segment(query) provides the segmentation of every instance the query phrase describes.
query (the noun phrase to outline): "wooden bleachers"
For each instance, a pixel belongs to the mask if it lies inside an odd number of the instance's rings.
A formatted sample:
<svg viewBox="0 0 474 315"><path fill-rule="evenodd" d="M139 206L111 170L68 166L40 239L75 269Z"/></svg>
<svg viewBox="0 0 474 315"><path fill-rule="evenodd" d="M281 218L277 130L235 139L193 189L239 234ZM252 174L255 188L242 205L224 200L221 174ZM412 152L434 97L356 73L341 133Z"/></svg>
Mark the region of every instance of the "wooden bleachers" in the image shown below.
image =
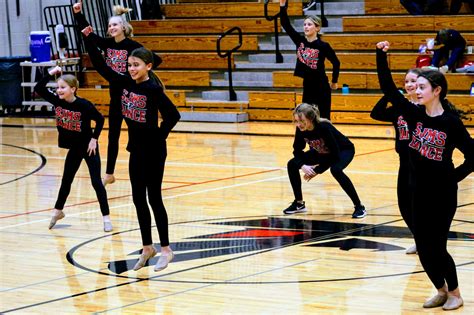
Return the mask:
<svg viewBox="0 0 474 315"><path fill-rule="evenodd" d="M331 47L337 51L355 51L366 50L371 51L375 50L376 43L386 40L391 43L390 51L396 51L401 50L418 51L420 44L425 44L427 38L434 38L437 32L427 32L425 33L409 33L381 34L372 33L370 34L357 34L357 37L352 34L328 34L323 35L324 40L330 43ZM468 43L474 43L474 29L470 32L463 32L462 35Z"/></svg>
<svg viewBox="0 0 474 315"><path fill-rule="evenodd" d="M90 88L81 88L78 92L78 96L85 98L92 102L104 116L108 116L109 110L109 101L110 103L109 89L107 88L102 89ZM166 90L166 94L174 104L178 107L184 107L186 103L184 90Z"/></svg>
<svg viewBox="0 0 474 315"><path fill-rule="evenodd" d="M133 39L149 49L154 50L159 52L176 51L186 52L191 51L195 52L204 51L211 51L215 52L217 48L217 35L177 35L173 36L167 35L162 35L160 36L135 36ZM258 51L258 40L257 35L246 35L242 39L242 45L239 49L239 51ZM227 50L232 49L238 45L238 36L228 35L221 42L221 50Z"/></svg>
<svg viewBox="0 0 474 315"><path fill-rule="evenodd" d="M244 34L259 34L272 33L274 29L274 23L268 21L264 18L240 18L238 19L226 18L220 19L199 19L193 20L189 19L161 20L131 21L135 34L145 35L178 34L184 35L185 34L220 34L236 26L239 26ZM278 28L281 32L281 27Z"/></svg>
<svg viewBox="0 0 474 315"><path fill-rule="evenodd" d="M339 85L348 84L350 88L362 90L380 90L379 83L376 72L343 72L340 73L339 80ZM474 81L474 77L472 75L447 73L446 76L448 82L449 90L453 92L462 92L466 93L470 89L471 85ZM292 71L277 71L273 73L273 83L275 88L283 88L287 87L298 88L302 88L302 79L294 76ZM395 72L391 74L397 86L402 87L404 86L404 82L405 72Z"/></svg>
<svg viewBox="0 0 474 315"><path fill-rule="evenodd" d="M452 28L461 32L465 31L472 32L474 28L474 15L444 16L400 16L394 15L392 16L351 16L343 17L343 28L344 32L375 33L399 33L400 31L407 32L432 32L436 33L439 29L446 28Z"/></svg>
<svg viewBox="0 0 474 315"><path fill-rule="evenodd" d="M365 0L365 13L369 15L373 15L380 14L384 15L397 14L408 14L405 8L401 5L399 0ZM472 13L467 5L463 3L463 4L459 13L464 14ZM451 1L448 1L450 5Z"/></svg>
<svg viewBox="0 0 474 315"><path fill-rule="evenodd" d="M211 72L207 71L154 71L160 78L167 87L210 87L210 78ZM99 85L104 86L108 86L108 82L95 71L87 71L83 73L84 77L84 85L87 87L93 87Z"/></svg>
<svg viewBox="0 0 474 315"><path fill-rule="evenodd" d="M239 54L254 53L258 51L259 39L272 34L274 25L263 17L263 3L211 3L207 3L162 5L167 20L133 21L135 39L146 47L159 53L164 60L157 73L169 89L167 93L181 111L216 112L237 112L242 110L248 113L250 120L291 121L291 111L301 100L302 79L293 76L293 71L273 71L273 88L265 91L249 91L249 100L236 102L205 100L190 98L186 93L191 91L195 92L211 87L211 73L225 73L227 68L227 61L218 57L216 53L216 42L219 35L235 26L240 26L244 34ZM405 70L414 66L419 45L433 37L440 28L446 27L458 29L472 46L474 39L474 15L450 16L429 16L413 17L393 9L392 16L348 16L343 18L344 34L325 34L323 38L335 49L342 64L339 85L348 84L351 90L349 95L340 95L340 90L333 93L332 117L333 123L354 124L384 124L370 119L370 110L381 96L376 72L375 55L375 43L386 39L392 43L389 62L397 86L403 87ZM473 76L462 74L447 74L450 91L450 100L458 106L468 109L472 102L470 96L465 95L474 81ZM92 70L84 73L86 85L92 87L98 85L107 86L107 82ZM82 89L92 101L108 100L107 89L95 90ZM234 48L238 41L237 36L232 35L222 40L222 49ZM291 3L289 15L302 17L302 3ZM277 13L278 3L271 3L270 14ZM332 65L328 62L326 66L330 75ZM107 107L102 103L101 111L106 111ZM367 1L367 10L374 1ZM466 125L474 126L472 121Z"/></svg>
<svg viewBox="0 0 474 315"><path fill-rule="evenodd" d="M248 111L250 120L261 120L292 121L292 109L298 104L302 102L302 94L298 92L271 92L264 91L260 92L249 92L249 98ZM353 124L387 124L387 123L376 121L370 118L370 113L373 107L382 96L380 93L375 94L355 93L345 95L338 93L332 94L332 109L331 118L334 123ZM467 95L451 94L448 99L459 108L466 111L472 110L472 101L471 96ZM467 120L463 123L468 126L474 126L474 120ZM470 118L474 118L474 114L471 114Z"/></svg>
<svg viewBox="0 0 474 315"><path fill-rule="evenodd" d="M228 68L227 59L219 57L217 53L205 52L193 52L181 53L183 52L175 53L169 52L159 54L162 59L162 64L159 66L160 70L169 69L179 70L180 69L188 69L193 70L204 69L213 70L222 69L226 70ZM93 66L87 54L83 54L82 57L82 65L88 68L92 68ZM231 55L231 64L234 65L234 59L235 55L239 55L239 53Z"/></svg>
<svg viewBox="0 0 474 315"><path fill-rule="evenodd" d="M237 2L231 3L211 3L189 4L169 4L161 6L164 14L168 19L170 18L174 19L179 18L183 19L192 17L195 18L208 18L231 17L264 17L264 7L263 3L247 3L243 4ZM303 8L303 2L298 3L292 3L292 5L288 7L288 16L300 16ZM268 10L269 15L274 15L279 12L279 3L269 3Z"/></svg>

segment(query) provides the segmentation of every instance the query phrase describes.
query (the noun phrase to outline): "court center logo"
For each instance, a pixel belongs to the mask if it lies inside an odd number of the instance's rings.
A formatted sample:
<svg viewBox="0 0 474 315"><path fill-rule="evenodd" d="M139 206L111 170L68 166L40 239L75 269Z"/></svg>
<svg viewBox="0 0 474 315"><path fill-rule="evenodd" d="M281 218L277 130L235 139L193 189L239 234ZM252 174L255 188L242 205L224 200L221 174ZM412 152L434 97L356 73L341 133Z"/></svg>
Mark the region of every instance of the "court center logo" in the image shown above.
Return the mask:
<svg viewBox="0 0 474 315"><path fill-rule="evenodd" d="M176 256L171 264L174 267L164 271L174 274L197 268L207 268L214 264L234 262L253 256L253 261L258 260L260 256L277 251L283 251L294 246L300 246L299 250L308 252L306 256L311 256L316 248L320 250L329 249L341 251L362 250L369 252L393 252L398 251L397 256L404 252L405 248L398 245L401 239L407 238L412 239L412 235L408 228L388 225L384 224L374 225L359 223L336 222L283 217L264 217L258 218L253 217L248 218L199 221L213 227L213 232L222 227L221 232L196 235L171 244ZM78 253L97 242L105 240L112 235L106 235L101 237L81 244L71 249L67 255L68 261L79 268L107 275L128 278L140 278L139 274L134 272L133 268L139 257L141 249L128 253L124 258L110 261L101 261L101 268L94 268L81 263ZM450 232L449 240L472 240L473 235L468 233ZM145 268L153 269L159 257L159 255L149 260ZM186 278L191 282L208 282L202 280ZM186 262L186 268L180 269L179 264ZM366 277L374 277L384 276L374 274ZM126 234L128 231L111 234ZM155 273L159 278L164 274ZM366 259L370 259L370 255L366 254ZM159 243L154 245L159 250ZM414 272L411 267L408 273Z"/></svg>

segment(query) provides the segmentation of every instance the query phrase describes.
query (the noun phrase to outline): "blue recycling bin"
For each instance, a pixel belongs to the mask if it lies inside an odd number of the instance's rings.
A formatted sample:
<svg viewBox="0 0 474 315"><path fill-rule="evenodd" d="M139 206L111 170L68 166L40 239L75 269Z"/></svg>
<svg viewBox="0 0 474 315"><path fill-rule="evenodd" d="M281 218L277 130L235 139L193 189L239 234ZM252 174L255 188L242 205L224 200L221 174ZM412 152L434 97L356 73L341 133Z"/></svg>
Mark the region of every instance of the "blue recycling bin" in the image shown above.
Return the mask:
<svg viewBox="0 0 474 315"><path fill-rule="evenodd" d="M14 57L0 57L0 105L4 108L18 107L22 105L23 98L21 85L22 79L22 71L20 63L31 58L24 56L16 56Z"/></svg>

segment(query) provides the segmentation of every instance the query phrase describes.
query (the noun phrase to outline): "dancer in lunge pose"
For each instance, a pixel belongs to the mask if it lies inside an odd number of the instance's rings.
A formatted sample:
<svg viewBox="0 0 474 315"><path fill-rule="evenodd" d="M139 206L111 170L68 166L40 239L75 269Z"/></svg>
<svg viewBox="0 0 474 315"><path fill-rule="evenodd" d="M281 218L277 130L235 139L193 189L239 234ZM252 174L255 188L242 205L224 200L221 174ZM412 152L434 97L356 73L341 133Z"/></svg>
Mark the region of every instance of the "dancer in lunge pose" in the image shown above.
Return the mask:
<svg viewBox="0 0 474 315"><path fill-rule="evenodd" d="M353 159L355 152L354 146L350 140L335 128L333 124L328 120L320 117L319 111L316 105L302 103L296 107L293 113L295 123L297 127L293 147L294 158L289 161L287 167L289 177L295 198L293 202L288 208L283 211L286 214L302 213L307 211L302 194L302 184L300 174L300 169L303 171L305 180L309 181L316 176L323 173L330 168L331 173L351 199L355 209L352 215L353 218L362 218L366 216L366 211L360 200L358 195L350 179L343 171ZM307 143L311 149L304 152Z"/></svg>

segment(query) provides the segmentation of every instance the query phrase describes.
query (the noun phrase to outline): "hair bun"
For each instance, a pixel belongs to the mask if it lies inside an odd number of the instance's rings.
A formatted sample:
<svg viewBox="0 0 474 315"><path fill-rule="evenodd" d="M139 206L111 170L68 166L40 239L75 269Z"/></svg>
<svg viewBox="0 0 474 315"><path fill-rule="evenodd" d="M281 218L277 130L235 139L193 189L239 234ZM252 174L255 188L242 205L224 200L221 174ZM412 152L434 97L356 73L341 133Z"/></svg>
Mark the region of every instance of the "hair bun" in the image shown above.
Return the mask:
<svg viewBox="0 0 474 315"><path fill-rule="evenodd" d="M113 5L113 11L115 15L119 16L129 12L133 10L129 8L125 8L124 6L119 5L115 5L114 7Z"/></svg>

